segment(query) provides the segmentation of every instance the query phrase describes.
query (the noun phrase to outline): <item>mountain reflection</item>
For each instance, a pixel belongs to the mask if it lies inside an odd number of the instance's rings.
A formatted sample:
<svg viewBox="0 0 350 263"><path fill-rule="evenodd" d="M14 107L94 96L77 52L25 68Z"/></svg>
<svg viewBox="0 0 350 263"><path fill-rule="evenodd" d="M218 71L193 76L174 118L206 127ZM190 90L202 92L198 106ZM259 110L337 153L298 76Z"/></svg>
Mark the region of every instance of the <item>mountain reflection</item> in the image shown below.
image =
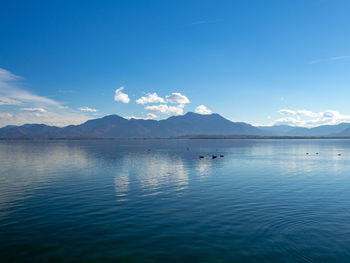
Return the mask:
<svg viewBox="0 0 350 263"><path fill-rule="evenodd" d="M63 194L74 194L66 192L70 189L77 189L88 192L99 191L112 194L119 200L127 200L131 194L146 196L158 195L170 190L176 193L183 193L194 180L209 180L211 175L216 175L222 173L230 177L249 173L258 175L262 173L298 175L302 174L307 176L319 174L322 168L334 174L339 174L346 166L349 146L348 141L310 140L153 140L103 141L32 141L0 142L0 217L6 207L13 205L18 200L27 199L37 194L42 189L57 189ZM223 153L225 157L212 160L210 155ZM199 155L204 155L206 159L198 159Z"/></svg>

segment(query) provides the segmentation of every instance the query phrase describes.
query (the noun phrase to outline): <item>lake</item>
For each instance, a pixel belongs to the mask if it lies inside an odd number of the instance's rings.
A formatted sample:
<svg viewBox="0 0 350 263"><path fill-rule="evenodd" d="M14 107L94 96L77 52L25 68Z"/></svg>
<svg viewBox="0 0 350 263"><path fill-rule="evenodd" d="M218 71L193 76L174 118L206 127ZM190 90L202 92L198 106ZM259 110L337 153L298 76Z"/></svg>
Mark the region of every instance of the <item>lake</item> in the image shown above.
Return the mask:
<svg viewBox="0 0 350 263"><path fill-rule="evenodd" d="M0 141L0 248L1 262L280 262L350 262L350 140L287 140L160 140ZM212 154L219 155L215 160L211 158Z"/></svg>

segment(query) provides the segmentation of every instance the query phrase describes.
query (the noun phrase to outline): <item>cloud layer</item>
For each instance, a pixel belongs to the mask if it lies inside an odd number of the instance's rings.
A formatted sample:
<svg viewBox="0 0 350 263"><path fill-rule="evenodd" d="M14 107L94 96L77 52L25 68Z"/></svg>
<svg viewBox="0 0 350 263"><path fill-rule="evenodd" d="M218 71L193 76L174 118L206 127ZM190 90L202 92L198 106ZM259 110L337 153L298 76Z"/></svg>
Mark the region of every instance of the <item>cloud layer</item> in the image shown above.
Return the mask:
<svg viewBox="0 0 350 263"><path fill-rule="evenodd" d="M333 125L338 124L344 122L350 122L350 115L344 115L334 110L328 110L321 112L313 112L309 110L298 110L282 109L277 112L284 116L274 121L273 125L285 125L305 127L314 127L322 125Z"/></svg>
<svg viewBox="0 0 350 263"><path fill-rule="evenodd" d="M57 106L60 104L53 100L43 96L40 96L22 89L19 86L19 82L22 78L13 74L5 69L0 69L0 105L23 105L27 103L33 103L43 105L48 105Z"/></svg>
<svg viewBox="0 0 350 263"><path fill-rule="evenodd" d="M33 112L46 113L47 111L46 109L42 108L21 108L22 111Z"/></svg>
<svg viewBox="0 0 350 263"><path fill-rule="evenodd" d="M35 94L26 90L21 87L22 78L4 69L0 69L0 127L8 125L20 125L28 123L41 123L49 125L62 126L73 124L79 124L91 118L84 114L71 110L66 106L61 103L49 98Z"/></svg>

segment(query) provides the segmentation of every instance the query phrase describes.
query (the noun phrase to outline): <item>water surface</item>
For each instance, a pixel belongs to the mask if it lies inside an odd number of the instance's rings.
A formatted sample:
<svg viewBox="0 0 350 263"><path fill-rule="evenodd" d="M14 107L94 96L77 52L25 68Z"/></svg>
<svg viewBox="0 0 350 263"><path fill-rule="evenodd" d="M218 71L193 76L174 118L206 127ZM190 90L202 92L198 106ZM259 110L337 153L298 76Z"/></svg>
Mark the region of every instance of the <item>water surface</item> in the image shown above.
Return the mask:
<svg viewBox="0 0 350 263"><path fill-rule="evenodd" d="M116 140L102 141L0 141L0 248L1 262L318 262L350 262L350 140ZM212 154L224 154L222 158L210 159ZM198 159L199 155L205 155L205 159Z"/></svg>

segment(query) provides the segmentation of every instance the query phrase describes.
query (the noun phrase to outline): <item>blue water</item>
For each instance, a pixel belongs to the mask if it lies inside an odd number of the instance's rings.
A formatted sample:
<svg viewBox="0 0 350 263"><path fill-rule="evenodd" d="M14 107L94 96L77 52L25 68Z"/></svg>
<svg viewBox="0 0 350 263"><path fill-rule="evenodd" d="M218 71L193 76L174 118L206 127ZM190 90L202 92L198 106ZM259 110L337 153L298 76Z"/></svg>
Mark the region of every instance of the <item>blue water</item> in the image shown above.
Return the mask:
<svg viewBox="0 0 350 263"><path fill-rule="evenodd" d="M318 262L350 262L350 140L135 140L111 141L0 141L0 262L6 262ZM211 154L225 154L222 158L211 159ZM199 155L205 155L205 159L199 159Z"/></svg>

